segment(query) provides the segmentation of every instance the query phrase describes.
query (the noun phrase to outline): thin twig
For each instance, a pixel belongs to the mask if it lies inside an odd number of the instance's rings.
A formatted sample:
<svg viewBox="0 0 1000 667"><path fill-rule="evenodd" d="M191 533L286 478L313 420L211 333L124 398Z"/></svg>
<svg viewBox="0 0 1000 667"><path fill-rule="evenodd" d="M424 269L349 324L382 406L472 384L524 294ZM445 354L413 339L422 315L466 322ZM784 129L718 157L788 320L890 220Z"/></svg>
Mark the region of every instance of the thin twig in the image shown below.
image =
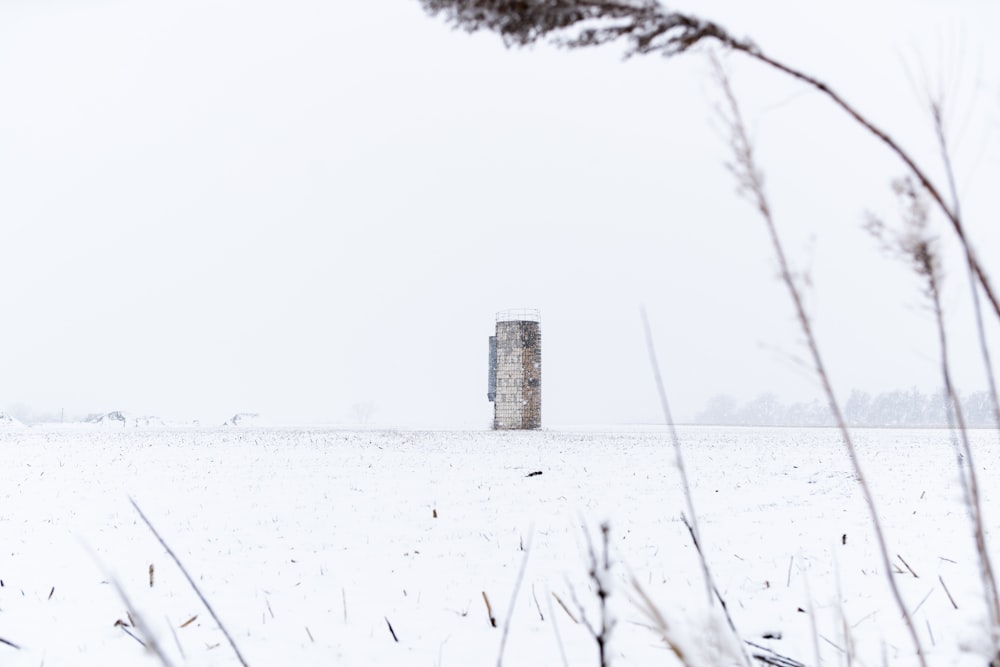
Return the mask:
<svg viewBox="0 0 1000 667"><path fill-rule="evenodd" d="M497 627L497 622L495 617L490 603L486 592L482 590L482 597L484 601L488 615L488 619L490 623L491 627Z"/></svg>
<svg viewBox="0 0 1000 667"><path fill-rule="evenodd" d="M545 618L543 614L535 592L535 587L532 583L532 597L535 603L538 612L540 617L540 620L544 622Z"/></svg>
<svg viewBox="0 0 1000 667"><path fill-rule="evenodd" d="M531 550L531 544L533 536L533 528L529 533L527 543L523 549L523 555L517 576L502 630L497 662L497 667L501 667L506 642L509 632L511 622L519 591L521 586Z"/></svg>
<svg viewBox="0 0 1000 667"><path fill-rule="evenodd" d="M620 39L629 41L626 57L656 53L668 57L685 53L706 42L716 42L795 79L825 96L900 159L928 192L950 223L965 252L968 264L982 288L996 315L1000 319L1000 303L983 268L977 260L960 216L946 202L939 189L911 155L884 130L871 121L826 83L768 55L750 40L737 38L715 22L693 15L668 10L655 0L631 1L599 0L578 0L574 2L495 2L491 0L420 0L430 14L444 12L453 23L469 31L486 29L501 33L506 44L523 46L547 38L560 46L579 48L598 46ZM570 28L583 25L575 37L561 38Z"/></svg>
<svg viewBox="0 0 1000 667"><path fill-rule="evenodd" d="M912 611L911 614L915 616L919 610L927 600L933 592L934 588L931 588L920 601Z"/></svg>
<svg viewBox="0 0 1000 667"><path fill-rule="evenodd" d="M145 515L134 499L130 497L129 501L140 517L170 557L175 563L218 626L230 645L241 665L248 667L247 662L243 657L231 636L212 607L179 559Z"/></svg>
<svg viewBox="0 0 1000 667"><path fill-rule="evenodd" d="M146 641L142 642L146 649L155 655L164 667L172 667L172 663L163 651L155 635L146 624L143 617L132 602L119 581L114 575L110 574L99 557L93 551L87 543L81 542L82 547L87 551L98 566L105 574L118 595L126 606L126 614L131 624ZM137 609L133 615L132 609ZM118 625L124 623L119 621Z"/></svg>
<svg viewBox="0 0 1000 667"><path fill-rule="evenodd" d="M937 206L949 221L964 251L968 266L978 281L991 304L997 317L1000 318L1000 303L984 270L979 262L969 241L960 215L946 203L941 193L926 173L919 167L914 159L886 132L870 121L830 87L817 79L766 55L755 46L731 38L727 41L723 40L726 45L778 70L812 87L826 96L887 147L903 162L932 198Z"/></svg>
<svg viewBox="0 0 1000 667"><path fill-rule="evenodd" d="M657 631L669 650L678 658L682 665L689 665L690 663L683 648L675 641L673 630L661 611L635 577L632 577L632 585L641 600L632 602L652 621L652 628Z"/></svg>
<svg viewBox="0 0 1000 667"><path fill-rule="evenodd" d="M915 578L919 578L919 577L906 561L900 554L897 554L897 557L911 574Z"/></svg>
<svg viewBox="0 0 1000 667"><path fill-rule="evenodd" d="M823 635L819 635L820 639L821 639L842 653L847 655L847 651L846 651L841 647Z"/></svg>
<svg viewBox="0 0 1000 667"><path fill-rule="evenodd" d="M685 468L680 441L671 412L655 351L651 328L644 306L641 312L646 338L648 352L665 420L669 430L675 455L675 461L681 477L683 490L688 510L692 515L689 521L682 512L682 520L689 531L697 550L710 605L715 598L720 602L727 622L738 643L744 664L749 667L750 659L725 603L716 586L706 558L700 544L700 535L698 531L693 500Z"/></svg>
<svg viewBox="0 0 1000 667"><path fill-rule="evenodd" d="M763 663L777 667L806 667L804 663L780 654L769 648L745 639L746 644L756 650L751 653L753 658Z"/></svg>
<svg viewBox="0 0 1000 667"><path fill-rule="evenodd" d="M730 128L732 145L735 161L731 167L743 193L752 201L764 222L779 264L781 278L789 293L814 366L835 421L840 432L856 478L869 512L888 585L897 607L901 613L921 667L928 667L922 645L897 585L891 574L891 563L884 533L872 493L860 464L859 458L821 355L815 335L801 295L791 271L765 192L762 173L757 165L752 144L743 122L741 112L727 75L718 59L713 54L712 62L729 111L727 118Z"/></svg>
<svg viewBox="0 0 1000 667"><path fill-rule="evenodd" d="M945 583L942 576L939 574L939 581L948 598L954 609L958 610L958 606Z"/></svg>
<svg viewBox="0 0 1000 667"><path fill-rule="evenodd" d="M947 406L946 413L953 432L957 430L961 446L961 456L956 457L970 515L987 605L990 612L992 627L996 628L1000 623L1000 598L986 541L979 484L963 411L951 377L948 348L939 288L936 276L933 272L927 277L929 285L938 333L941 357L941 369L947 397ZM994 638L994 648L1000 662L1000 650Z"/></svg>
<svg viewBox="0 0 1000 667"><path fill-rule="evenodd" d="M169 618L166 619L167 623L166 624L170 631L174 639L182 659L186 661L186 655L180 642L177 633L169 619Z"/></svg>
<svg viewBox="0 0 1000 667"><path fill-rule="evenodd" d="M978 341L983 362L983 368L986 374L989 393L993 411L994 423L1000 430L1000 398L998 398L997 386L985 332L977 282L976 267L966 253L966 265L971 294ZM946 135L942 110L944 100L939 99L929 99L929 106L932 113L933 123L949 188L955 218L962 224L962 210ZM1000 608L995 601L996 612L1000 612ZM1000 619L994 618L995 625Z"/></svg>
<svg viewBox="0 0 1000 667"><path fill-rule="evenodd" d="M563 600L554 592L552 592L552 595L556 600L560 606L575 624L579 624L579 621L574 615Z"/></svg>
<svg viewBox="0 0 1000 667"><path fill-rule="evenodd" d="M713 594L719 603L723 611L725 618L730 629L739 641L740 635L736 628L726 602L712 578L709 582ZM682 514L682 520L684 524L688 529L695 547L700 559L705 560L700 543L693 527Z"/></svg>
<svg viewBox="0 0 1000 667"><path fill-rule="evenodd" d="M564 667L569 667L568 661L565 653L565 649L562 640L558 627L558 622L556 616L553 611L551 599L550 597L546 596L547 606L552 623L553 630L559 650L561 659ZM555 597L554 592L552 597Z"/></svg>
<svg viewBox="0 0 1000 667"><path fill-rule="evenodd" d="M148 648L147 644L141 639L130 631L126 625L120 624L118 627L126 634L132 638L137 642L144 648Z"/></svg>
<svg viewBox="0 0 1000 667"><path fill-rule="evenodd" d="M978 481L966 428L966 424L960 402L951 380L947 354L947 347L939 294L935 274L928 278L932 283L932 296L934 300L935 318L938 324L945 388L960 432L968 474L968 498L981 574L984 584L987 605L990 613L992 627L996 629L1000 624L1000 595L986 543ZM974 275L976 268L972 255L967 252L966 257L970 280L977 335L986 376L996 425L1000 428L1000 404L982 317L977 286ZM934 126L949 185L955 219L961 224L961 207L945 133L942 109L943 100L937 99L930 102ZM994 632L994 662L1000 664L1000 647ZM948 409L949 420L953 413Z"/></svg>
<svg viewBox="0 0 1000 667"><path fill-rule="evenodd" d="M675 457L675 461L681 480L682 489L691 523L690 527L697 541L700 535L697 523L697 517L684 462L680 440L676 430L655 350L650 322L644 306L640 310L643 323L648 355L656 386L665 422L668 428ZM712 600L711 578L706 561L702 559L701 563L709 604Z"/></svg>

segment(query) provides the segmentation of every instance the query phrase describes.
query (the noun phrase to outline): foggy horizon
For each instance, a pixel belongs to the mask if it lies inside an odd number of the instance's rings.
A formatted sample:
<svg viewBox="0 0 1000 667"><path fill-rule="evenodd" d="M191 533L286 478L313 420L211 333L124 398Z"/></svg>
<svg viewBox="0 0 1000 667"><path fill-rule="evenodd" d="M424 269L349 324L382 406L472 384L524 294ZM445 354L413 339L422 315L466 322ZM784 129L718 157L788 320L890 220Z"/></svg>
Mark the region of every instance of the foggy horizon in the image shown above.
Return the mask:
<svg viewBox="0 0 1000 667"><path fill-rule="evenodd" d="M399 427L488 427L492 407L486 399L487 344L496 311L524 306L541 310L543 426L662 423L638 310L647 308L669 399L677 422L689 422L718 394L744 402L772 392L785 404L821 399L763 226L728 174L726 135L715 110L720 96L704 56L622 58L619 46L568 52L545 46L509 51L494 35L468 35L427 16L415 0L336 7L310 0L233 7L215 1L136 5L119 0L65 4L16 1L0 9L0 208L5 325L0 332L0 411L74 416L115 411L209 424L249 411L275 423L348 423L366 405L371 423ZM902 165L825 99L734 54L725 60L756 145L775 214L841 403L854 391L940 390L935 328L915 277L862 230L868 214L899 221L889 183L904 173ZM933 176L944 178L928 112L918 99L919 86L942 87L968 232L989 276L1000 275L995 185L1000 179L1000 56L989 27L1000 24L1000 6L975 1L890 1L873 8L856 0L807 8L785 0L746 6L732 0L671 3L718 22L826 82L891 132ZM964 396L987 387L974 333L965 268L950 231L934 219L944 266L944 299L957 388ZM993 350L1000 341L995 322L986 327Z"/></svg>

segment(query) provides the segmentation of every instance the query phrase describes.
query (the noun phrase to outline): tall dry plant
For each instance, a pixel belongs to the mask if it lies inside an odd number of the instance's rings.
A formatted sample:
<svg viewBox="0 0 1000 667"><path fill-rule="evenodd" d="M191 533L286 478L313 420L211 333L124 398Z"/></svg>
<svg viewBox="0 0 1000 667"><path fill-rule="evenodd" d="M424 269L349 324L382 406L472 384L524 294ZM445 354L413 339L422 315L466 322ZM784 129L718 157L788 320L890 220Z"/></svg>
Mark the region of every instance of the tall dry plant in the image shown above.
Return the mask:
<svg viewBox="0 0 1000 667"><path fill-rule="evenodd" d="M930 111L933 126L948 184L952 209L957 219L962 222L962 210L946 130L945 96L942 90L935 93L927 93L927 106ZM977 280L972 263L967 261L966 265L970 287L976 331L994 417L995 424L1000 430L1000 398L998 398L997 386L985 330Z"/></svg>
<svg viewBox="0 0 1000 667"><path fill-rule="evenodd" d="M507 46L523 46L547 40L558 46L571 49L593 47L619 41L625 42L625 57L654 54L669 58L686 53L702 45L719 45L787 75L821 93L900 159L948 221L962 247L969 268L1000 321L1000 301L975 253L958 210L947 202L943 191L909 153L883 128L877 125L825 82L769 55L750 39L737 37L717 23L693 14L668 10L656 0L419 0L431 16L443 15L454 27L470 32L485 30L499 34Z"/></svg>
<svg viewBox="0 0 1000 667"><path fill-rule="evenodd" d="M668 10L656 0L419 0L427 13L442 16L454 27L471 32L485 30L499 34L507 46L524 46L544 40L569 50L624 42L626 58L653 53L670 58L705 45L715 45L745 56L789 76L823 95L902 161L914 183L944 217L961 245L970 279L981 352L988 377L994 415L1000 427L1000 407L985 334L979 298L980 289L1000 321L1000 303L966 233L948 149L940 99L930 107L947 179L947 188L938 185L900 143L825 82L771 56L749 39L736 37L719 24L696 15ZM891 591L916 650L921 666L927 663L911 617L896 586L879 516L850 434L821 357L809 319L775 227L760 171L729 83L720 68L720 80L727 103L734 160L730 166L742 190L764 220L780 266L781 279L787 287L814 366L846 448L872 520L883 565ZM984 539L977 535L977 544L983 561L987 596L995 599L995 586L985 573L990 572ZM965 433L957 393L951 385L948 401L961 433ZM994 633L1000 625L1000 602L990 604ZM969 477L970 508L974 507L977 485ZM944 350L943 318L938 307L939 330ZM973 508L974 522L982 520L978 510ZM692 527L692 536L697 540L697 524ZM993 662L1000 667L1000 656Z"/></svg>
<svg viewBox="0 0 1000 667"><path fill-rule="evenodd" d="M712 54L711 61L725 102L721 114L728 128L732 161L727 165L737 182L741 193L753 204L765 225L774 252L778 262L780 279L787 289L814 368L843 441L855 476L863 495L875 533L876 541L889 588L917 654L919 664L926 667L926 658L910 613L903 600L894 578L891 560L876 504L827 371L799 288L794 277L775 223L765 189L763 173L756 161L753 145L745 126L738 103L727 75L719 60Z"/></svg>
<svg viewBox="0 0 1000 667"><path fill-rule="evenodd" d="M893 190L901 203L902 229L894 230L878 218L870 217L866 227L882 244L884 249L905 261L922 282L924 294L930 305L937 332L941 371L946 401L946 414L955 445L959 476L973 531L986 605L990 616L991 635L993 657L990 663L991 667L1000 667L1000 600L992 563L987 547L980 488L962 404L952 378L946 328L941 296L942 278L941 260L935 242L929 231L929 211L922 189L909 178L903 178L893 182Z"/></svg>

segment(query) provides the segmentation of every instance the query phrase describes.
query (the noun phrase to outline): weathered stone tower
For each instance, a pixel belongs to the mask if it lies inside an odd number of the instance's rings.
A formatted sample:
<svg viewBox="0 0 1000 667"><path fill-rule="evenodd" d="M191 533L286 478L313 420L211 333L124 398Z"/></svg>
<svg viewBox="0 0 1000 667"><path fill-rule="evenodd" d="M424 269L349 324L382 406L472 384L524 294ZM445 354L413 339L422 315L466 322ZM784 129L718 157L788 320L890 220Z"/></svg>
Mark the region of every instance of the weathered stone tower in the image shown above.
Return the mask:
<svg viewBox="0 0 1000 667"><path fill-rule="evenodd" d="M541 339L539 310L514 310L497 313L495 335L489 338L489 374L488 397L494 404L493 428L502 430L517 429L537 429L541 427Z"/></svg>

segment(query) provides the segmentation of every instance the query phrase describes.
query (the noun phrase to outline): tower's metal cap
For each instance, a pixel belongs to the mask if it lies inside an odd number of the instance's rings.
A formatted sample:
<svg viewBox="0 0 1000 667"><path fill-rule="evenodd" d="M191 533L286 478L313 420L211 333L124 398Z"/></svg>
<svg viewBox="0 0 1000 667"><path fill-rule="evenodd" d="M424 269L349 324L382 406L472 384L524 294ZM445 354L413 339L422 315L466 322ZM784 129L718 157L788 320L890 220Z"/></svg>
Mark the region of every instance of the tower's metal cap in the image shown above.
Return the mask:
<svg viewBox="0 0 1000 667"><path fill-rule="evenodd" d="M540 322L540 310L536 309L512 309L500 311L496 313L496 322L517 321L521 321Z"/></svg>

